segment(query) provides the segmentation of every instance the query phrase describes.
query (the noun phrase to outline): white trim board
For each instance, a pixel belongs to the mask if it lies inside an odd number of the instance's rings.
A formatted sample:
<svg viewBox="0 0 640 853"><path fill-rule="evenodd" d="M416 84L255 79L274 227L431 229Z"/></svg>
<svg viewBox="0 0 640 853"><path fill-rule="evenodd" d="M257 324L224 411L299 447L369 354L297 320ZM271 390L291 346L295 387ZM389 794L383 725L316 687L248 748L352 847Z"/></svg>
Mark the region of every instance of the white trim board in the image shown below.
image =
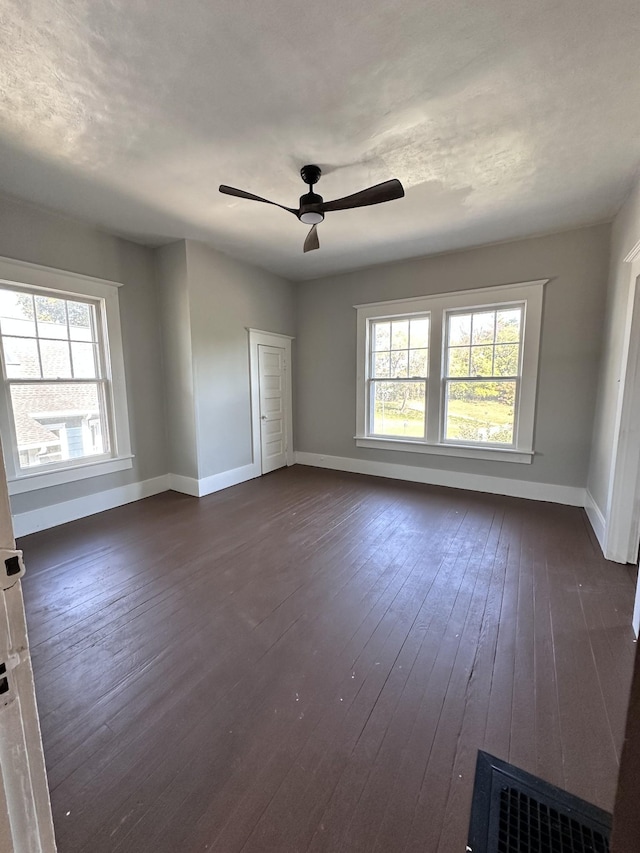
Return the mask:
<svg viewBox="0 0 640 853"><path fill-rule="evenodd" d="M16 538L60 525L111 509L166 491L171 490L197 497L202 497L207 495L260 476L260 472L251 464L198 480L180 475L168 474L124 486L102 491L82 497L13 515L13 521Z"/></svg>
<svg viewBox="0 0 640 853"><path fill-rule="evenodd" d="M9 495L19 494L59 485L65 483L74 482L133 468L134 456L131 454L125 457L112 458L95 462L89 462L57 470L37 471L11 479L7 478Z"/></svg>
<svg viewBox="0 0 640 853"><path fill-rule="evenodd" d="M637 563L640 534L640 392L639 388L640 370L640 240L624 260L631 262L628 299L625 324L614 432L615 440L613 450L606 510L606 525L604 551L606 557L617 562Z"/></svg>
<svg viewBox="0 0 640 853"><path fill-rule="evenodd" d="M123 286L123 282L105 279L72 271L55 268L2 256L0 260L0 280L6 282L51 288L55 286L56 281L66 282L70 278L83 282L89 282L100 286L119 287Z"/></svg>
<svg viewBox="0 0 640 853"><path fill-rule="evenodd" d="M196 497L202 497L230 487L260 476L260 469L255 463L243 466L200 479L192 478L180 475L168 474L169 489Z"/></svg>
<svg viewBox="0 0 640 853"><path fill-rule="evenodd" d="M545 285L550 282L550 279L546 279L532 280L491 285L481 288L467 288L462 290L446 291L437 293L385 301L355 304L353 307L357 309L376 308L387 306L392 303L395 304L400 304L404 303L409 304L424 299L432 299L464 297L465 299L470 300L469 307L474 307L474 300L476 293L482 296L495 295L496 290L517 289L531 285Z"/></svg>
<svg viewBox="0 0 640 853"><path fill-rule="evenodd" d="M469 490L582 507L585 505L585 488L566 486L456 472L397 464L302 452L298 451L296 455L296 462L303 465L364 474L421 483Z"/></svg>
<svg viewBox="0 0 640 853"><path fill-rule="evenodd" d="M199 481L195 478L188 477L183 475L172 474L168 474L168 489L195 497L199 497Z"/></svg>
<svg viewBox="0 0 640 853"><path fill-rule="evenodd" d="M606 536L606 522L603 513L596 503L589 490L585 488L585 500L584 507L590 523L602 550L604 555Z"/></svg>
<svg viewBox="0 0 640 853"><path fill-rule="evenodd" d="M158 477L111 489L29 511L13 515L15 536L19 537L118 507L168 490L169 486L169 475L163 475Z"/></svg>
<svg viewBox="0 0 640 853"><path fill-rule="evenodd" d="M604 518L587 490L583 488L531 482L409 466L302 452L296 452L295 457L296 464L422 483L584 507L600 544L604 533ZM13 515L15 533L17 537L53 527L136 501L168 490L172 490L196 497L202 497L261 476L253 463L199 480L180 475L170 474L22 513Z"/></svg>

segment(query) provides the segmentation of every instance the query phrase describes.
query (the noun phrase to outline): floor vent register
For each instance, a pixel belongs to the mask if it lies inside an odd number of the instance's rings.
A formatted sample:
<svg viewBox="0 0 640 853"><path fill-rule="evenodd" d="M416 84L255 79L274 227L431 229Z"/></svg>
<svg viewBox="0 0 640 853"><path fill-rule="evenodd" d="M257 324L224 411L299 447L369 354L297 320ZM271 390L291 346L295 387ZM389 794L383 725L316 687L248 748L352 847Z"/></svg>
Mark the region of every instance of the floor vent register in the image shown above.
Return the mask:
<svg viewBox="0 0 640 853"><path fill-rule="evenodd" d="M610 853L611 818L610 814L544 781L480 750L478 754L467 853Z"/></svg>

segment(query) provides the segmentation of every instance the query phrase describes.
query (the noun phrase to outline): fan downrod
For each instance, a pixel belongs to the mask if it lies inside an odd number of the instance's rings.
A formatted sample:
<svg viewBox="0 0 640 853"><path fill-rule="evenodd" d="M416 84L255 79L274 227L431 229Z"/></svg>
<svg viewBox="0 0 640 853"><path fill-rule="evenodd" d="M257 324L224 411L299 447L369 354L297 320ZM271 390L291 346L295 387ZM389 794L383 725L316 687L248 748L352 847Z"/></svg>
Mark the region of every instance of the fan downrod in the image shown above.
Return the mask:
<svg viewBox="0 0 640 853"><path fill-rule="evenodd" d="M322 172L320 167L316 165L306 165L301 168L300 173L303 181L310 187L316 184L320 178Z"/></svg>

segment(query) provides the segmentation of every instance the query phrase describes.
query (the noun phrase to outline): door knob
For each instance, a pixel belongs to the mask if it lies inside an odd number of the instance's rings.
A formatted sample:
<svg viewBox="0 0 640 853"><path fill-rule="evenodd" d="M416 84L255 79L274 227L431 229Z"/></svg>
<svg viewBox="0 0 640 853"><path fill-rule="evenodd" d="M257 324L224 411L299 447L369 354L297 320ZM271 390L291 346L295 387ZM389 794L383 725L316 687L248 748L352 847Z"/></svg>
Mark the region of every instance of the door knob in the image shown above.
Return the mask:
<svg viewBox="0 0 640 853"><path fill-rule="evenodd" d="M267 420L267 416L266 415L262 415L261 418L263 420Z"/></svg>

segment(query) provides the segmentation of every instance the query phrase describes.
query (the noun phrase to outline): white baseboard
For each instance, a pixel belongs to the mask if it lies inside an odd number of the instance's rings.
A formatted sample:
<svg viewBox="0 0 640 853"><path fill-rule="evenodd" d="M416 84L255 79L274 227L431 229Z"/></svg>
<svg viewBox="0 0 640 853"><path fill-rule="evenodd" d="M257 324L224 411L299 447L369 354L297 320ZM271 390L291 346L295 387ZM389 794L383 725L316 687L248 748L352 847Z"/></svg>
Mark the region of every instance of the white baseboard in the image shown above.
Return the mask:
<svg viewBox="0 0 640 853"><path fill-rule="evenodd" d="M565 486L449 471L437 469L421 468L412 466L303 452L296 452L296 462L300 464L434 485L450 487L583 507L585 503L585 489L581 487Z"/></svg>
<svg viewBox="0 0 640 853"><path fill-rule="evenodd" d="M429 484L585 507L601 546L604 533L604 518L587 490L581 488L470 474L310 453L296 452L295 461L299 464ZM253 463L198 480L180 475L170 474L14 515L13 519L15 536L19 537L111 509L170 489L197 497L202 497L259 476L260 472Z"/></svg>
<svg viewBox="0 0 640 853"><path fill-rule="evenodd" d="M180 475L168 474L141 482L99 492L86 496L13 515L14 536L19 537L50 528L148 497L168 490L172 490L198 497L207 495L251 479L260 475L254 463L198 480Z"/></svg>
<svg viewBox="0 0 640 853"><path fill-rule="evenodd" d="M169 484L168 489L196 497L199 497L199 481L195 478L169 473L168 478Z"/></svg>
<svg viewBox="0 0 640 853"><path fill-rule="evenodd" d="M261 474L259 467L252 463L248 465L243 466L224 472L203 478L198 481L199 491L199 496L201 497L221 490L257 477Z"/></svg>
<svg viewBox="0 0 640 853"><path fill-rule="evenodd" d="M19 537L85 517L157 494L169 490L169 475L158 477L120 487L107 490L33 510L13 515L14 536Z"/></svg>
<svg viewBox="0 0 640 853"><path fill-rule="evenodd" d="M200 479L186 477L181 475L169 474L169 489L197 497L202 497L259 476L261 472L254 463L236 468Z"/></svg>
<svg viewBox="0 0 640 853"><path fill-rule="evenodd" d="M587 516L604 555L605 548L606 530L606 522L603 513L595 501L589 490L585 488L585 501L584 506Z"/></svg>

